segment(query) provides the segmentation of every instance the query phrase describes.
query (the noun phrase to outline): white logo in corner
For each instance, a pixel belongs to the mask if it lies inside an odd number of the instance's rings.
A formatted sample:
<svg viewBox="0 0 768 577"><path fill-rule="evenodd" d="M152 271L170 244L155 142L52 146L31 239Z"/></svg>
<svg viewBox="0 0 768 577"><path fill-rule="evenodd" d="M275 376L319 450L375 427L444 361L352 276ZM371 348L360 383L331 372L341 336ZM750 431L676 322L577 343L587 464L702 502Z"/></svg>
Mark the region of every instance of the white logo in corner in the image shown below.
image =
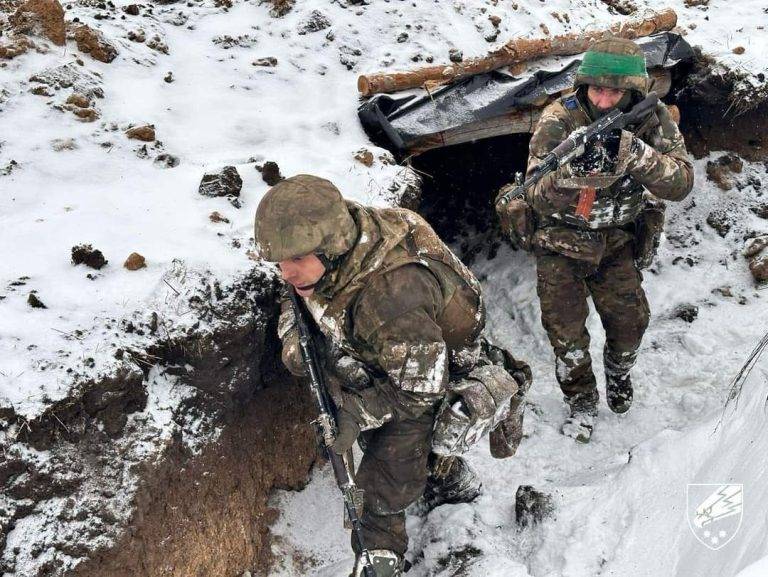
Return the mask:
<svg viewBox="0 0 768 577"><path fill-rule="evenodd" d="M687 516L689 525L696 538L704 545L713 550L718 550L732 540L741 526L743 509L743 484L688 484L687 489Z"/></svg>

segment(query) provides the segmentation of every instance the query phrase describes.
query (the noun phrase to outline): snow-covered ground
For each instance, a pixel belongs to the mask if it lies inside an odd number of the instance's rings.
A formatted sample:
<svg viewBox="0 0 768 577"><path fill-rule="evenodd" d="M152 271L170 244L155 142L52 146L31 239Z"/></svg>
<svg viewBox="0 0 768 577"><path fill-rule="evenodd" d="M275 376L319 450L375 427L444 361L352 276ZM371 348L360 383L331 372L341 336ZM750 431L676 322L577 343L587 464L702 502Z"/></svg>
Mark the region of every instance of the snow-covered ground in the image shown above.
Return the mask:
<svg viewBox="0 0 768 577"><path fill-rule="evenodd" d="M738 195L739 203L705 179L704 160L696 162L697 183L692 198L670 208L667 236L656 263L644 277L653 315L634 374L636 401L629 414L614 415L603 402L591 444L581 446L558 432L567 412L554 377L553 355L542 327L535 289L535 265L531 256L504 250L494 260L476 263L474 269L482 280L489 309L489 335L531 364L535 375L526 416L526 436L514 458L494 461L484 443L471 451L470 460L484 480L485 493L473 504L441 506L426 516L410 515L411 554L416 564L408 575L456 575L521 577L662 576L732 577L742 568L768 555L768 467L764 457L768 448L768 356L757 365L744 385L740 399L724 409L731 382L768 328L768 309L738 250L745 231L767 228L745 206L760 197L760 190L746 186ZM323 469L305 492L279 495L276 501L285 512L274 530L283 537L278 548L286 562L274 575L311 574L326 576L346 575L350 562L346 533L340 527L341 503L329 471ZM731 542L715 552L703 546L688 527L687 484L744 484L744 511L741 527ZM552 495L556 508L552 517L537 527L518 528L515 521L515 494L519 485L530 485ZM703 222L711 210L731 206L736 227L724 239ZM589 320L596 374L600 374L604 334L594 310ZM691 324L675 316L680 305L698 306L698 317ZM765 166L748 163L744 172L768 184ZM693 266L678 257L690 257Z"/></svg>
<svg viewBox="0 0 768 577"><path fill-rule="evenodd" d="M551 35L607 24L625 17L611 13L599 0L560 0L501 3L479 0L426 3L378 2L363 6L347 6L345 1L306 0L281 19L269 17L269 4L256 1L237 3L228 12L205 1L189 7L179 4L142 6L141 15L120 17L129 0L119 0L114 19L95 19L100 10L84 2L67 4L66 20L76 17L102 31L120 52L110 65L79 54L71 40L64 48L50 45L47 54L29 53L4 63L0 81L0 166L7 175L0 174L0 233L5 250L0 281L0 403L29 419L66 394L76 379L116 371L115 348L141 346L143 339L115 328L156 311L170 332L193 321L176 293L187 270L226 281L250 267L252 214L267 187L250 161L276 160L285 176L305 171L332 178L349 197L375 204L391 202L401 192L388 187L404 180L403 168L381 160L383 151L370 146L357 121L356 75L382 69L406 69L430 56L437 62L447 62L449 48L460 48L466 57L483 54L512 37L543 35L542 23ZM700 44L725 65L745 71L755 84L764 72L768 38L762 29L768 19L762 1L740 2L738 14L722 0L711 0L708 6L686 7L683 0L670 2L635 2L641 15L646 8L674 7L691 44ZM236 210L226 199L201 197L196 190L204 171L235 165L243 178L242 207ZM78 73L74 88L62 88L49 97L30 94L32 76L66 64ZM73 114L56 109L77 89L83 92L103 91L105 98L92 98L100 117L95 123L81 123ZM103 252L110 264L98 271L70 264L70 248L88 242ZM124 137L126 127L154 123L159 143L147 145ZM142 30L168 47L168 54L128 39L128 33ZM146 256L148 268L133 273L122 269L122 262L134 251ZM367 167L352 158L365 145L375 153L373 166ZM152 160L164 153L178 157L180 165L166 170ZM32 290L48 308L35 310L25 303ZM277 57L277 67L253 66L255 59ZM487 41L496 34L488 16L501 16L495 41ZM231 222L211 222L208 216L216 210ZM731 52L737 42L746 45L742 56ZM310 21L320 30L305 32ZM169 71L174 82L163 81Z"/></svg>
<svg viewBox="0 0 768 577"><path fill-rule="evenodd" d="M172 335L198 323L186 300L202 285L232 281L255 264L250 258L253 212L267 188L254 164L275 160L284 175L308 172L331 178L351 198L378 205L395 203L409 177L383 150L372 147L356 119L358 73L411 68L416 61L447 62L449 48L459 48L466 57L482 55L511 38L602 27L623 18L598 0L464 0L429 2L380 1L353 7L345 1L304 0L282 18L269 17L269 3L238 2L228 11L208 0L188 4L140 5L140 16L121 15L131 0L117 0L115 12L85 0L65 4L67 21L76 18L102 31L120 53L110 65L78 52L74 43L6 61L0 69L0 247L0 407L29 420L69 393L75 381L115 371L122 363L114 350L144 347L152 336L124 329L157 313L161 329ZM412 574L455 573L460 569L439 564L449 550L462 550L468 572L478 575L572 575L621 574L690 575L684 568L700 562L700 574L727 575L766 554L766 523L758 506L766 479L758 457L765 452L762 404L766 388L764 370L755 371L738 409L712 437L708 436L722 407L728 382L766 327L764 296L753 288L740 251L742 234L761 225L738 201L742 197L701 186L690 203L674 208L657 274L646 275L654 315L636 374L638 394L634 410L622 419L603 410L592 444L574 447L557 433L565 411L552 377L551 354L539 322L531 258L505 251L492 262L476 263L491 309L489 330L495 338L532 364L535 375L525 441L515 459L493 462L483 446L470 457L485 478L486 492L474 505L441 507L426 518L411 517L412 549L424 557ZM634 0L638 10L673 6L688 40L727 67L744 72L746 85L764 82L768 51L766 2L711 0L705 5L688 7L685 1ZM348 550L328 472L322 469L306 491L277 498L285 513L277 525L287 557L283 575L316 566L329 575L347 568ZM744 526L731 544L710 556L686 530L684 490L686 482L744 482L746 501ZM513 518L514 490L522 482L555 493L558 516L536 530L516 531ZM206 198L196 192L204 172L234 164L244 181L239 209L223 198ZM162 429L179 398L160 380L150 386L150 405L144 415ZM62 87L48 96L32 95L33 76L67 64L74 71L74 87ZM86 124L60 107L74 91L104 94L91 99L101 118ZM86 242L103 251L110 264L98 271L70 264L70 248ZM703 222L714 205L727 206L737 224L726 239L719 239ZM124 135L128 126L154 123L159 141L145 145ZM680 303L698 305L700 314L692 325L670 316ZM126 37L139 29L168 46L168 54ZM134 251L146 256L148 268L130 273L121 264ZM363 146L375 153L370 168L353 158ZM177 156L180 165L167 169L156 159L161 153ZM590 319L596 352L602 347L598 320ZM25 301L33 290L48 309L30 308ZM253 66L255 59L276 57L276 67ZM764 168L756 164L747 168L766 183ZM704 185L703 162L697 163L698 182ZM214 210L230 223L208 220ZM690 255L695 265L671 261ZM501 16L497 34L489 16ZM116 18L95 19L101 11ZM21 531L14 538L35 539Z"/></svg>

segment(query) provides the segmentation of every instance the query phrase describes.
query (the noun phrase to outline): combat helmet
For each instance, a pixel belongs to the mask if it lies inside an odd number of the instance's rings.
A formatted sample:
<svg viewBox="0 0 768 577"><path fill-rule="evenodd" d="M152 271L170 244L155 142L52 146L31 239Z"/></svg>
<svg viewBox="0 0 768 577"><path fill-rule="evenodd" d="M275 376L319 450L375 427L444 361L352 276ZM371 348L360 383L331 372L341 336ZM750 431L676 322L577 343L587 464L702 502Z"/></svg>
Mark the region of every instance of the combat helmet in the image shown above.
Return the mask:
<svg viewBox="0 0 768 577"><path fill-rule="evenodd" d="M330 181L316 176L303 174L285 179L271 188L262 199L256 211L255 224L255 238L260 255L265 261L278 262L312 253L319 254L332 259L348 252L354 245L358 233L356 225L339 190Z"/></svg>
<svg viewBox="0 0 768 577"><path fill-rule="evenodd" d="M581 64L578 68L574 82L574 88L584 85L591 85L630 90L635 90L644 96L647 94L649 83L644 53L636 43L627 39L614 37L593 42L585 54Z"/></svg>

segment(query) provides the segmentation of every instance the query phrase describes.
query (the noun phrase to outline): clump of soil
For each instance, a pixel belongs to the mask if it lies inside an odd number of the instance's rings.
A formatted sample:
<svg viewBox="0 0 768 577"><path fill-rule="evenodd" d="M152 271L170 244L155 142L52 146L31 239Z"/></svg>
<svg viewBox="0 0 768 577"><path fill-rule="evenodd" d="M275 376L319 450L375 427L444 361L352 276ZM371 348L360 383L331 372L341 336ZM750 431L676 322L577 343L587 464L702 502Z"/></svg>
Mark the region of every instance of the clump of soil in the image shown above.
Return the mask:
<svg viewBox="0 0 768 577"><path fill-rule="evenodd" d="M89 267L98 270L104 267L108 262L101 251L93 248L90 244L83 244L72 247L71 252L71 260L74 265L84 264Z"/></svg>
<svg viewBox="0 0 768 577"><path fill-rule="evenodd" d="M673 314L673 318L678 318L686 322L691 323L698 317L698 307L692 304L680 304L675 310Z"/></svg>
<svg viewBox="0 0 768 577"><path fill-rule="evenodd" d="M211 197L234 196L239 196L242 188L242 180L235 166L227 166L217 173L208 173L204 175L199 186L198 192L202 195Z"/></svg>
<svg viewBox="0 0 768 577"><path fill-rule="evenodd" d="M216 223L228 223L231 221L225 217L221 215L218 211L213 211L209 216L210 221Z"/></svg>
<svg viewBox="0 0 768 577"><path fill-rule="evenodd" d="M554 506L552 496L537 490L533 486L527 485L521 485L516 492L515 512L517 524L523 527L539 523L554 512Z"/></svg>
<svg viewBox="0 0 768 577"><path fill-rule="evenodd" d="M758 285L768 282L768 254L765 250L768 245L768 234L764 234L747 241L744 251L744 257L748 260L750 272Z"/></svg>
<svg viewBox="0 0 768 577"><path fill-rule="evenodd" d="M295 4L295 0L270 0L273 6L273 7L270 11L270 15L273 17L281 17L283 16L292 10Z"/></svg>
<svg viewBox="0 0 768 577"><path fill-rule="evenodd" d="M735 183L731 175L743 172L743 162L737 155L729 153L721 156L714 161L708 161L706 167L707 178L712 181L723 191L729 191L734 187Z"/></svg>
<svg viewBox="0 0 768 577"><path fill-rule="evenodd" d="M273 161L267 161L261 167L257 166L256 168L261 171L263 181L272 187L285 178L281 174L278 164Z"/></svg>
<svg viewBox="0 0 768 577"><path fill-rule="evenodd" d="M147 267L145 257L138 253L134 252L129 255L124 264L125 268L131 271L135 271Z"/></svg>
<svg viewBox="0 0 768 577"><path fill-rule="evenodd" d="M371 167L374 161L374 157L372 152L366 149L361 149L355 154L354 158L363 165L367 167Z"/></svg>
<svg viewBox="0 0 768 577"><path fill-rule="evenodd" d="M82 25L75 30L74 38L80 51L90 54L95 59L105 63L109 63L113 61L118 53L117 49L109 42L104 37L100 32L93 29L86 25Z"/></svg>
<svg viewBox="0 0 768 577"><path fill-rule="evenodd" d="M34 33L38 25L42 29L42 33L56 45L63 46L66 39L65 34L64 11L58 0L28 0L9 18L9 22L19 33Z"/></svg>
<svg viewBox="0 0 768 577"><path fill-rule="evenodd" d="M27 301L30 307L34 308L47 309L47 307L34 293L30 293L28 297Z"/></svg>
<svg viewBox="0 0 768 577"><path fill-rule="evenodd" d="M0 59L4 59L9 60L25 53L30 49L35 47L34 43L26 37L20 35L16 35L11 38L10 43L6 44L0 45Z"/></svg>
<svg viewBox="0 0 768 577"><path fill-rule="evenodd" d="M156 136L154 125L143 125L134 127L133 127L126 131L126 136L131 139L134 139L146 142L151 142L155 140Z"/></svg>
<svg viewBox="0 0 768 577"><path fill-rule="evenodd" d="M89 98L85 95L77 93L74 93L68 97L65 104L70 104L76 107L81 108L88 108L91 104Z"/></svg>
<svg viewBox="0 0 768 577"><path fill-rule="evenodd" d="M716 231L719 236L724 238L732 228L731 220L727 212L723 210L714 210L707 216L706 223Z"/></svg>
<svg viewBox="0 0 768 577"><path fill-rule="evenodd" d="M262 67L274 67L278 65L278 59L274 57L262 57L264 58L259 58L254 61L251 65Z"/></svg>

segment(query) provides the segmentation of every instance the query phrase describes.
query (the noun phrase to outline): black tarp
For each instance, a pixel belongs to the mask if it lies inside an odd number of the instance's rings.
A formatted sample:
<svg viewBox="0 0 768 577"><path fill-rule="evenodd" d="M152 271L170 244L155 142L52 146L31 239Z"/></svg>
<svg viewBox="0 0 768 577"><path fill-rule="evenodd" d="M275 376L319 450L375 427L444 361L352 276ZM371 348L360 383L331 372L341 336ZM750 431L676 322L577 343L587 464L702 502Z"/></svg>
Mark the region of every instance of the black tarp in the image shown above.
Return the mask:
<svg viewBox="0 0 768 577"><path fill-rule="evenodd" d="M544 97L568 90L573 84L574 77L581 60L577 59L558 71L538 71L532 75L521 78L497 71L472 76L442 87L431 93L415 94L398 98L387 95L377 95L363 103L358 110L359 118L366 132L375 143L399 155L406 154L410 147L427 137L464 125L492 118L527 108ZM669 68L694 60L694 50L680 35L667 32L638 41L644 52L648 69Z"/></svg>

